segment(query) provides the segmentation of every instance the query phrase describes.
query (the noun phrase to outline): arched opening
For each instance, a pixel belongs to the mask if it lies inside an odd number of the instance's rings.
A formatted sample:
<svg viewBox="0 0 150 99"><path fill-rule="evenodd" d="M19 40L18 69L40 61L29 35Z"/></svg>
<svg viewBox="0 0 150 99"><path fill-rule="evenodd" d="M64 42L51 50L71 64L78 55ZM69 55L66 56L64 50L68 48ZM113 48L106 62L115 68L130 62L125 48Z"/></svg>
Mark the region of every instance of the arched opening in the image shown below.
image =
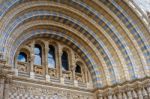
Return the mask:
<svg viewBox="0 0 150 99"><path fill-rule="evenodd" d="M34 56L35 54L34 60L34 64L37 65L42 65L42 49L40 45L39 44L35 44L34 51Z"/></svg>
<svg viewBox="0 0 150 99"><path fill-rule="evenodd" d="M84 65L81 57L75 58L75 56L76 52L61 42L50 40L52 39L46 38L35 38L35 39L27 41L22 45L20 47L16 55L17 55L15 59L17 60L17 56L18 56L20 52L23 52L27 55L22 55L26 58L23 60L28 62L22 62L16 61L18 71L18 75L20 76L27 77L35 77L31 79L38 79L43 80L50 81L53 83L57 82L60 83L61 83L62 80L65 84L68 84L73 85L77 80L78 86L82 86L86 88L85 73L86 73L85 70ZM58 44L62 44L61 46Z"/></svg>
<svg viewBox="0 0 150 99"><path fill-rule="evenodd" d="M54 46L50 45L49 47L48 58L48 67L51 68L56 68L55 54L55 50Z"/></svg>
<svg viewBox="0 0 150 99"><path fill-rule="evenodd" d="M81 69L80 65L76 64L76 67L75 72L77 73L81 73Z"/></svg>
<svg viewBox="0 0 150 99"><path fill-rule="evenodd" d="M66 71L70 70L69 69L68 56L68 55L66 51L63 51L63 53L61 57L62 66L62 70Z"/></svg>
<svg viewBox="0 0 150 99"><path fill-rule="evenodd" d="M80 62L77 62L76 65L75 71L76 79L77 81L82 82L83 82L83 78L84 80L83 75L82 71L83 73L81 66L84 65Z"/></svg>
<svg viewBox="0 0 150 99"><path fill-rule="evenodd" d="M23 52L20 52L17 58L18 61L21 62L27 62L27 54Z"/></svg>
<svg viewBox="0 0 150 99"><path fill-rule="evenodd" d="M16 60L17 67L19 71L20 72L24 72L25 73L29 72L29 65L28 67L29 63L29 56L28 58L29 52L25 49L21 49L17 57L17 62Z"/></svg>

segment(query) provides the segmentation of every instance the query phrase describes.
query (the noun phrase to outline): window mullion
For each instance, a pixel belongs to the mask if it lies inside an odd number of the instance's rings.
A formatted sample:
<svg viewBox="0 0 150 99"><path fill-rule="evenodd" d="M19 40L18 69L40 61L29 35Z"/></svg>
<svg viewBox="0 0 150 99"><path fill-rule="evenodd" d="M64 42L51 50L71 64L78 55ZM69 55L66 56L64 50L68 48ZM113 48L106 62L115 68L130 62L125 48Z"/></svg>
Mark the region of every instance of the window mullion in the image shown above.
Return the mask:
<svg viewBox="0 0 150 99"><path fill-rule="evenodd" d="M33 78L34 72L34 68L33 70L34 66L34 57L35 59L34 54L34 46L35 42L33 41L31 44L31 50L30 54L31 52L30 57L30 77Z"/></svg>
<svg viewBox="0 0 150 99"><path fill-rule="evenodd" d="M45 42L45 72L47 76L48 74L48 58L49 46L48 42Z"/></svg>

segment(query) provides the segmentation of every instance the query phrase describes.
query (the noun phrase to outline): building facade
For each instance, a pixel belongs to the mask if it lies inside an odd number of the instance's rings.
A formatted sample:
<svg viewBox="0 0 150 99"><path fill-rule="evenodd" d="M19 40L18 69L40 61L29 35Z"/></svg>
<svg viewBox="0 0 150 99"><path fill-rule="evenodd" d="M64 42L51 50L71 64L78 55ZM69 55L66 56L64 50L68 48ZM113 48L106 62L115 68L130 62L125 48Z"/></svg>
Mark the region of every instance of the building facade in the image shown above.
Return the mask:
<svg viewBox="0 0 150 99"><path fill-rule="evenodd" d="M133 0L0 0L0 91L0 99L150 99L150 18L149 12L146 16Z"/></svg>

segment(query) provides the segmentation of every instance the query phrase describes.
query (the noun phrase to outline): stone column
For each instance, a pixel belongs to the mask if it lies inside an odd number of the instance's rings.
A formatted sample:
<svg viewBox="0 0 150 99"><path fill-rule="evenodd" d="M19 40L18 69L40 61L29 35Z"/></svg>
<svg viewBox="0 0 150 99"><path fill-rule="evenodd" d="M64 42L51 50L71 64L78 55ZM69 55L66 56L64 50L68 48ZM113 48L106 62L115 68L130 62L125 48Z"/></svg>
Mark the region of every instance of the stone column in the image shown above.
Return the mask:
<svg viewBox="0 0 150 99"><path fill-rule="evenodd" d="M143 99L143 97L141 89L138 89L138 97L139 99Z"/></svg>
<svg viewBox="0 0 150 99"><path fill-rule="evenodd" d="M18 65L17 61L18 63L17 58L19 56L15 56L15 67L13 69L15 73L16 76L18 76ZM19 54L18 52L17 55Z"/></svg>
<svg viewBox="0 0 150 99"><path fill-rule="evenodd" d="M86 81L85 78L86 80L85 73L85 69L86 71L85 66L82 66L81 68L82 72L82 76L83 82L87 83L86 82ZM82 69L82 67L83 67L83 68Z"/></svg>
<svg viewBox="0 0 150 99"><path fill-rule="evenodd" d="M150 86L148 86L147 89L149 97L150 97Z"/></svg>
<svg viewBox="0 0 150 99"><path fill-rule="evenodd" d="M103 99L108 99L107 96L103 96Z"/></svg>
<svg viewBox="0 0 150 99"><path fill-rule="evenodd" d="M107 91L107 95L105 95L109 98L107 99L112 99L112 96L113 92L111 88L110 87Z"/></svg>
<svg viewBox="0 0 150 99"><path fill-rule="evenodd" d="M58 55L57 53L58 61L58 70L61 83L62 84L64 84L64 80L62 72L62 65L61 61L62 51L61 45L58 44Z"/></svg>
<svg viewBox="0 0 150 99"><path fill-rule="evenodd" d="M30 78L34 78L34 48L35 42L33 41L30 46L31 46L31 49L30 54L31 52L30 57Z"/></svg>
<svg viewBox="0 0 150 99"><path fill-rule="evenodd" d="M145 89L144 87L142 91L142 92L144 99L148 99L148 94L146 90Z"/></svg>
<svg viewBox="0 0 150 99"><path fill-rule="evenodd" d="M60 75L60 69L59 71L60 68L60 64L59 57L58 53L59 55L58 51L59 53L58 48L59 50L58 46L56 47L55 48L55 60L56 72L57 77L61 76Z"/></svg>
<svg viewBox="0 0 150 99"><path fill-rule="evenodd" d="M132 99L132 95L130 90L129 89L127 93L128 99Z"/></svg>
<svg viewBox="0 0 150 99"><path fill-rule="evenodd" d="M73 51L70 52L71 56L70 58L72 59L68 61L70 61L70 68L72 69L70 69L72 73L72 78L74 82L74 86L78 87L78 81L76 79L76 75L75 70L76 68L75 55Z"/></svg>
<svg viewBox="0 0 150 99"><path fill-rule="evenodd" d="M5 99L3 98L4 96L3 97L4 92L4 78L0 76L0 99Z"/></svg>
<svg viewBox="0 0 150 99"><path fill-rule="evenodd" d="M58 67L59 77L62 77L62 70L61 57L62 54L61 45L58 44L57 56L58 58Z"/></svg>
<svg viewBox="0 0 150 99"><path fill-rule="evenodd" d="M133 90L132 95L132 97L136 99L138 97L136 91Z"/></svg>
<svg viewBox="0 0 150 99"><path fill-rule="evenodd" d="M73 67L71 71L72 71L73 80L76 80L75 68L75 66L71 66Z"/></svg>
<svg viewBox="0 0 150 99"><path fill-rule="evenodd" d="M103 99L103 95L102 94L98 94L98 99Z"/></svg>
<svg viewBox="0 0 150 99"><path fill-rule="evenodd" d="M111 94L110 96L109 94L108 99L113 99Z"/></svg>
<svg viewBox="0 0 150 99"><path fill-rule="evenodd" d="M84 70L85 74L85 82L88 83L88 77L87 79L88 76L87 71L88 73L87 69Z"/></svg>
<svg viewBox="0 0 150 99"><path fill-rule="evenodd" d="M92 88L93 87L92 82L93 81L89 81L88 78L89 77L88 74L88 70L86 68L84 71L85 77L85 81L87 84L87 88Z"/></svg>
<svg viewBox="0 0 150 99"><path fill-rule="evenodd" d="M97 99L104 99L104 95L102 90L98 90L96 94L97 94Z"/></svg>
<svg viewBox="0 0 150 99"><path fill-rule="evenodd" d="M91 78L90 80L90 76L89 73L87 69L85 69L85 75L86 73L85 77L87 85L87 88L93 88L93 83Z"/></svg>
<svg viewBox="0 0 150 99"><path fill-rule="evenodd" d="M127 99L127 96L125 92L123 92L123 99Z"/></svg>
<svg viewBox="0 0 150 99"><path fill-rule="evenodd" d="M116 95L113 95L113 99L117 99Z"/></svg>
<svg viewBox="0 0 150 99"><path fill-rule="evenodd" d="M11 78L7 77L5 78L4 89L4 95L2 99L8 99L9 95L9 87L11 82Z"/></svg>
<svg viewBox="0 0 150 99"><path fill-rule="evenodd" d="M71 57L70 56L71 60L69 60L70 62L70 68L72 69L70 69L72 73L72 79L75 80L76 80L75 77L75 71L76 67L75 69L76 65L75 60L75 56L73 51L70 51Z"/></svg>
<svg viewBox="0 0 150 99"><path fill-rule="evenodd" d="M97 99L103 99L103 97L101 96Z"/></svg>
<svg viewBox="0 0 150 99"><path fill-rule="evenodd" d="M44 42L45 44L45 52L44 50L45 54L44 52L45 56L44 54L45 58L44 56L45 64L44 62L45 67L45 71L46 81L50 81L50 76L48 72L48 57L49 47L49 43L48 42Z"/></svg>
<svg viewBox="0 0 150 99"><path fill-rule="evenodd" d="M117 95L118 99L122 99L122 93L119 92Z"/></svg>

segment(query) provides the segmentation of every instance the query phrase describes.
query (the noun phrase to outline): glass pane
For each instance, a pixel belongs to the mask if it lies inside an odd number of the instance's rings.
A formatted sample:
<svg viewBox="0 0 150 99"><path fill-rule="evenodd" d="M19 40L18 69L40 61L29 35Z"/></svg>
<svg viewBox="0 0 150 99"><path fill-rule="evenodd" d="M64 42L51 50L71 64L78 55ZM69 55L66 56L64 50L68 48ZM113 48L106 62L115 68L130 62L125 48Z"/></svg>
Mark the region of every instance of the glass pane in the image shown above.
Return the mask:
<svg viewBox="0 0 150 99"><path fill-rule="evenodd" d="M69 70L68 61L68 54L65 52L64 51L61 57L62 63L62 69L65 70Z"/></svg>
<svg viewBox="0 0 150 99"><path fill-rule="evenodd" d="M39 55L40 53L40 49L41 48L35 47L34 51L36 55Z"/></svg>
<svg viewBox="0 0 150 99"><path fill-rule="evenodd" d="M39 65L43 64L42 63L42 56L41 58L42 54L41 46L37 44L36 44L34 49L34 53L35 57L34 60L34 64Z"/></svg>
<svg viewBox="0 0 150 99"><path fill-rule="evenodd" d="M17 58L18 61L25 62L27 61L27 56L24 52L20 52Z"/></svg>
<svg viewBox="0 0 150 99"><path fill-rule="evenodd" d="M81 67L78 65L77 64L75 72L77 73L81 73Z"/></svg>
<svg viewBox="0 0 150 99"><path fill-rule="evenodd" d="M49 46L48 61L48 67L51 68L55 68L55 48L53 46Z"/></svg>
<svg viewBox="0 0 150 99"><path fill-rule="evenodd" d="M41 65L41 57L39 55L35 55L34 62L34 64L39 65Z"/></svg>

